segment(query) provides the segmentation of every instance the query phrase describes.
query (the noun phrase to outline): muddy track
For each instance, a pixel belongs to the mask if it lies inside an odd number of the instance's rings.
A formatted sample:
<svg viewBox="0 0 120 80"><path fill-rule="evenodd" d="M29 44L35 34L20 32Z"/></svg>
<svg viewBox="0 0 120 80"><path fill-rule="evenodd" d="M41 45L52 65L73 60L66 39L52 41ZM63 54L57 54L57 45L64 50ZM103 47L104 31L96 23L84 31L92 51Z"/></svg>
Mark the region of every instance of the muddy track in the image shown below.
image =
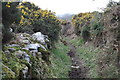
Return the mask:
<svg viewBox="0 0 120 80"><path fill-rule="evenodd" d="M71 67L71 71L69 71L69 77L70 79L77 78L87 78L87 74L88 70L87 67L85 67L83 62L76 53L76 49L75 46L71 45L73 44L68 43L69 48L70 46L70 50L67 54L69 55L67 56L70 56L72 64Z"/></svg>

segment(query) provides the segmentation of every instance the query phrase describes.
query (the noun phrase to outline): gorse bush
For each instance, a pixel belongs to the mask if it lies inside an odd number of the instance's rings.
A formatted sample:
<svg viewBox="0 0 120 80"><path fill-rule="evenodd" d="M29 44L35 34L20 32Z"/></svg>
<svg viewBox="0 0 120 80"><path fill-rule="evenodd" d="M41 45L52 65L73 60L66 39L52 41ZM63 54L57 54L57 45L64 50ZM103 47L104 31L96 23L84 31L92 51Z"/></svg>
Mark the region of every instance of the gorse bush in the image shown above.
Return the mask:
<svg viewBox="0 0 120 80"><path fill-rule="evenodd" d="M56 18L55 13L47 10L43 10L41 9L37 6L29 2L23 2L19 7L21 10L22 14L21 18L22 18L20 22L20 24L22 27L19 29L23 30L25 29L21 29L21 28L25 28L24 26L28 26L28 28L32 29L31 30L31 31L36 32L41 32L46 35L48 35L48 36L51 40L52 41L56 41L58 38L59 33L60 29L61 29L59 23L60 25L60 21ZM31 25L33 27L30 27L27 25ZM25 31L21 31L23 32Z"/></svg>
<svg viewBox="0 0 120 80"><path fill-rule="evenodd" d="M77 15L73 16L72 22L75 27L75 30L76 34L80 36L81 35L85 41L90 40L91 37L94 37L100 35L102 32L104 27L102 23L101 24L102 13L95 11L96 12L88 13L81 13Z"/></svg>
<svg viewBox="0 0 120 80"><path fill-rule="evenodd" d="M80 35L81 34L81 32L84 26L88 26L90 24L90 21L93 18L93 13L80 13L80 14L73 16L73 18L72 18L72 23L73 23L73 25L75 26L75 32L77 35ZM87 28L87 27L86 28ZM89 28L89 27L88 27ZM85 31L85 30L84 31Z"/></svg>

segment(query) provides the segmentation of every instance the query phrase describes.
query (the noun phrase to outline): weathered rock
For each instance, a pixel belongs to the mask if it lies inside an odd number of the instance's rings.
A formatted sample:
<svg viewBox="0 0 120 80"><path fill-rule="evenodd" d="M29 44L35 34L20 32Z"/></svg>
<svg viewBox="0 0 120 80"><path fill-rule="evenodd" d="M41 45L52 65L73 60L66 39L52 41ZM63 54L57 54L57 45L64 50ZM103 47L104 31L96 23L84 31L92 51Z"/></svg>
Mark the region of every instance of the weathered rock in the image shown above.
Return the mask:
<svg viewBox="0 0 120 80"><path fill-rule="evenodd" d="M4 64L5 62L7 67L8 66L15 74L14 77L17 78L18 78L18 76L21 78L35 78L39 79L43 78L52 77L52 76L49 69L48 65L46 63L48 62L49 58L49 50L48 52L46 45L47 47L47 43L45 42L49 42L48 37L45 35L41 34L41 32L37 32L39 33L35 34L32 36L28 34L24 33L15 34L16 36L16 40L15 38L14 43L11 43L6 46L4 53L5 53L6 50L6 54L2 57L4 57L3 60ZM9 64L6 63L7 61ZM29 55L27 54L28 52L29 54ZM7 75L9 75L8 73Z"/></svg>
<svg viewBox="0 0 120 80"><path fill-rule="evenodd" d="M25 52L18 50L20 51L16 51L15 54L15 56L18 58L22 58L23 57L23 53Z"/></svg>
<svg viewBox="0 0 120 80"><path fill-rule="evenodd" d="M35 50L33 51L38 52L38 48L40 47L45 50L47 49L42 45L37 43L33 44L30 44L25 47L28 48L30 50Z"/></svg>
<svg viewBox="0 0 120 80"><path fill-rule="evenodd" d="M42 57L42 53L40 52L39 52L35 55Z"/></svg>
<svg viewBox="0 0 120 80"><path fill-rule="evenodd" d="M10 51L6 50L8 51L4 51L4 53L8 55L9 53L10 55Z"/></svg>
<svg viewBox="0 0 120 80"><path fill-rule="evenodd" d="M16 34L16 41L21 43L28 44L30 43L30 35L26 33L18 33L20 34Z"/></svg>
<svg viewBox="0 0 120 80"><path fill-rule="evenodd" d="M40 43L40 47L45 50L47 49L42 45Z"/></svg>
<svg viewBox="0 0 120 80"><path fill-rule="evenodd" d="M33 44L30 44L25 47L28 48L30 50L37 50L39 46L40 47L41 46L37 43Z"/></svg>
<svg viewBox="0 0 120 80"><path fill-rule="evenodd" d="M25 59L29 64L30 62L30 57L26 52L22 51L18 50L20 51L15 52L15 56L17 56L19 58Z"/></svg>
<svg viewBox="0 0 120 80"><path fill-rule="evenodd" d="M36 32L38 33L34 33L32 36L32 39L35 40L39 41L41 43L45 43L45 36L40 32Z"/></svg>
<svg viewBox="0 0 120 80"><path fill-rule="evenodd" d="M28 41L30 40L23 40L22 43L27 44L31 43Z"/></svg>
<svg viewBox="0 0 120 80"><path fill-rule="evenodd" d="M27 48L22 48L22 50L25 50L29 51L29 49Z"/></svg>
<svg viewBox="0 0 120 80"><path fill-rule="evenodd" d="M27 53L24 52L23 56L24 54L24 58L29 64L30 62L30 57Z"/></svg>
<svg viewBox="0 0 120 80"><path fill-rule="evenodd" d="M16 44L12 44L7 46L11 47L20 47L20 45Z"/></svg>
<svg viewBox="0 0 120 80"><path fill-rule="evenodd" d="M26 33L22 33L23 35L23 37L29 37L32 36Z"/></svg>

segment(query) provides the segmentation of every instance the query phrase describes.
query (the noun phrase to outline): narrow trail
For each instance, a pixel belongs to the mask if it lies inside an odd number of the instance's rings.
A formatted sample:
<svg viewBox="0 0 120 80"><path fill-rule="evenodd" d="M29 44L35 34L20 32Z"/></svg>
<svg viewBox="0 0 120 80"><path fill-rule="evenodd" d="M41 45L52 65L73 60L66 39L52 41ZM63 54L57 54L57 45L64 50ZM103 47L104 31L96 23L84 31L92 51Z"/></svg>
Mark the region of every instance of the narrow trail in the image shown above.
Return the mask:
<svg viewBox="0 0 120 80"><path fill-rule="evenodd" d="M71 70L69 72L69 77L70 79L77 78L87 78L87 73L89 69L87 69L89 68L85 66L83 60L78 57L81 55L77 55L76 48L73 44L68 41L65 40L65 42L62 38L61 40L64 44L65 45L70 47L70 51L66 54L68 54L68 56L70 56L72 64L71 66ZM69 38L72 39L76 38L77 37L75 33L74 32L74 28L70 22L69 27L65 32L64 36ZM66 27L68 26L63 26Z"/></svg>
<svg viewBox="0 0 120 80"><path fill-rule="evenodd" d="M87 78L87 72L88 70L86 66L85 67L83 62L76 53L76 47L73 45L69 43L68 44L69 48L70 46L70 50L67 54L69 55L67 56L70 56L72 64L71 67L71 71L69 71L69 77L70 79L75 78Z"/></svg>

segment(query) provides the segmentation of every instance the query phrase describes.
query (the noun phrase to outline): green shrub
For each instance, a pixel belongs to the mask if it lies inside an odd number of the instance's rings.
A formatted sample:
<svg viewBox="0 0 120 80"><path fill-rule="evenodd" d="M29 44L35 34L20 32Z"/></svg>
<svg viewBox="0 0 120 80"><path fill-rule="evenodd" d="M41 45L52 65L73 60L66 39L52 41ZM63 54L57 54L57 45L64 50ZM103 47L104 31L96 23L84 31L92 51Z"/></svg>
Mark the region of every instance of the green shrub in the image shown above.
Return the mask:
<svg viewBox="0 0 120 80"><path fill-rule="evenodd" d="M10 41L11 40L13 36L11 32L10 31L10 25L13 23L19 23L19 22L21 18L20 19L20 14L19 9L15 8L18 6L19 2L2 2L2 23L4 26L3 25L2 30L3 36L2 43L6 43Z"/></svg>
<svg viewBox="0 0 120 80"><path fill-rule="evenodd" d="M20 33L25 33L25 32L29 34L33 34L34 33L31 25L26 25L28 26L20 26L16 27L15 32Z"/></svg>
<svg viewBox="0 0 120 80"><path fill-rule="evenodd" d="M100 22L94 23L96 22L92 23L91 28L91 34L95 36L97 36L101 34L104 28L104 27Z"/></svg>
<svg viewBox="0 0 120 80"><path fill-rule="evenodd" d="M81 34L85 42L89 40L90 38L90 27L86 26L84 26L82 30Z"/></svg>

